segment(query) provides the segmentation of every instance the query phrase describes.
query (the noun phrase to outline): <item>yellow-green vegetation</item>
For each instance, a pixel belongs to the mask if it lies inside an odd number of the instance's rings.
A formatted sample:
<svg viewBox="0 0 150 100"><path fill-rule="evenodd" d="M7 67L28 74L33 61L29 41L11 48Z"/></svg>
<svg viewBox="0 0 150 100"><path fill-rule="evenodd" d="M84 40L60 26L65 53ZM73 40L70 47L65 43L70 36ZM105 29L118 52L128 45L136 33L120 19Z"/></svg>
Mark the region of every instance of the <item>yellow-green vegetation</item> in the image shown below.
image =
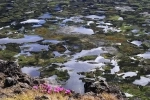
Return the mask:
<svg viewBox="0 0 150 100"><path fill-rule="evenodd" d="M0 50L0 59L9 60L14 60L15 59L14 56L18 53L16 52L15 52L7 50Z"/></svg>
<svg viewBox="0 0 150 100"><path fill-rule="evenodd" d="M106 73L110 73L112 71L109 69L112 69L112 66L110 65L106 65L108 66L104 66L103 68L105 72Z"/></svg>
<svg viewBox="0 0 150 100"><path fill-rule="evenodd" d="M67 70L57 70L56 67L58 66L52 66L48 68L45 68L41 69L41 77L49 77L53 75L57 75L57 79L61 81L67 81L65 80L69 79L70 76L69 75Z"/></svg>
<svg viewBox="0 0 150 100"><path fill-rule="evenodd" d="M122 45L118 46L118 48L120 52L125 54L128 55L133 55L138 54L142 52L143 51L139 49L139 48L132 45L128 43L123 43Z"/></svg>
<svg viewBox="0 0 150 100"><path fill-rule="evenodd" d="M54 63L63 63L67 61L67 58L63 57L54 57L56 58L52 58L45 61L45 62Z"/></svg>
<svg viewBox="0 0 150 100"><path fill-rule="evenodd" d="M109 53L103 53L105 54L101 54L105 59L109 59L113 57L113 55Z"/></svg>
<svg viewBox="0 0 150 100"><path fill-rule="evenodd" d="M78 58L78 60L84 61L89 60L95 60L97 56L96 55L92 55L90 56L86 56Z"/></svg>
<svg viewBox="0 0 150 100"><path fill-rule="evenodd" d="M49 6L54 7L58 4L60 3L64 3L69 4L69 0L62 0L56 1L57 0L53 1L50 1L48 4Z"/></svg>
<svg viewBox="0 0 150 100"><path fill-rule="evenodd" d="M48 58L46 59L40 58L39 56L35 55L31 56L19 56L18 59L19 63L21 66L28 65L38 65L42 66L45 65L45 66L49 64L56 63L63 63L67 61L67 58L63 57Z"/></svg>
<svg viewBox="0 0 150 100"><path fill-rule="evenodd" d="M150 100L150 94L149 90L150 92L150 87L148 86L138 86L131 84L125 83L121 83L123 84L118 84L120 88L121 90L122 88L122 91L129 93L133 95L135 96L133 97L138 97L142 99L140 100ZM131 97L129 100L133 100Z"/></svg>
<svg viewBox="0 0 150 100"><path fill-rule="evenodd" d="M19 33L15 34L14 33L7 36L10 38L17 39L25 37L24 36L24 34Z"/></svg>
<svg viewBox="0 0 150 100"><path fill-rule="evenodd" d="M115 43L122 43L127 41L127 39L124 35L118 34L112 34L114 35L109 35L105 37L104 38L109 41Z"/></svg>
<svg viewBox="0 0 150 100"><path fill-rule="evenodd" d="M18 60L20 66L30 65L33 66L31 65L36 65L37 64L37 60L32 56L20 56L19 55Z"/></svg>
<svg viewBox="0 0 150 100"><path fill-rule="evenodd" d="M42 34L46 34L50 33L50 30L47 28L42 27L40 28L35 29L35 33L36 33L43 36Z"/></svg>
<svg viewBox="0 0 150 100"><path fill-rule="evenodd" d="M111 16L107 19L115 21L119 19L120 16L116 15L112 16Z"/></svg>
<svg viewBox="0 0 150 100"><path fill-rule="evenodd" d="M121 32L128 32L133 29L133 26L131 25L121 24L123 25L119 28L123 31Z"/></svg>

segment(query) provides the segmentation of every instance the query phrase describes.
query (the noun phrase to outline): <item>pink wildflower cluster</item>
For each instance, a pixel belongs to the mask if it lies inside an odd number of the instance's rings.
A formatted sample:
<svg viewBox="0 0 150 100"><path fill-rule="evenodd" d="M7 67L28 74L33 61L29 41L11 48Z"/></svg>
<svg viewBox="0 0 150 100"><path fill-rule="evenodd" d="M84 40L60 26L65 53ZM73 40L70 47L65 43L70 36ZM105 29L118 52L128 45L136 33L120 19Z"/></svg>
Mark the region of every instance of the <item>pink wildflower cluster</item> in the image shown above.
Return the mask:
<svg viewBox="0 0 150 100"><path fill-rule="evenodd" d="M33 89L36 90L37 90L43 93L49 93L47 94L54 93L60 93L67 94L71 94L71 91L62 87L56 86L58 87L52 87L51 85L47 84L41 84L38 86L33 86Z"/></svg>

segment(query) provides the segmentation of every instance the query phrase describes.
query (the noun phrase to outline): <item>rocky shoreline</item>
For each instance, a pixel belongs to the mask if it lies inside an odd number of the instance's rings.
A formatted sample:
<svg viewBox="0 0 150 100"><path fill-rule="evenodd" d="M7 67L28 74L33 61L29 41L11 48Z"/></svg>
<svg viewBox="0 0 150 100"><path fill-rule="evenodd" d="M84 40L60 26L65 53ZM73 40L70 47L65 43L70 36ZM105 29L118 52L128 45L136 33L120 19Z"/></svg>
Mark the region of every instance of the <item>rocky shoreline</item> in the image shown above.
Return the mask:
<svg viewBox="0 0 150 100"><path fill-rule="evenodd" d="M0 98L8 97L12 97L16 94L24 92L28 90L32 89L33 86L42 83L40 84L45 83L45 81L41 79L39 79L33 78L28 75L21 72L21 70L16 62L13 62L0 60Z"/></svg>
<svg viewBox="0 0 150 100"><path fill-rule="evenodd" d="M12 97L17 94L20 94L27 91L32 89L33 86L46 83L46 80L43 79L30 77L29 75L22 73L19 66L16 62L0 60L0 96L1 100L3 98ZM107 92L106 93L114 94L118 99L119 100L126 100L126 98L125 96L117 87L108 85L106 81L105 80L101 78L96 78L98 79L85 79L85 84L84 86L85 90L85 94L82 95L78 93L74 93L72 90L73 96L72 94L71 98L78 98L78 99L82 97L83 96L92 96L99 99L95 99L95 100L99 100L102 97L99 94Z"/></svg>

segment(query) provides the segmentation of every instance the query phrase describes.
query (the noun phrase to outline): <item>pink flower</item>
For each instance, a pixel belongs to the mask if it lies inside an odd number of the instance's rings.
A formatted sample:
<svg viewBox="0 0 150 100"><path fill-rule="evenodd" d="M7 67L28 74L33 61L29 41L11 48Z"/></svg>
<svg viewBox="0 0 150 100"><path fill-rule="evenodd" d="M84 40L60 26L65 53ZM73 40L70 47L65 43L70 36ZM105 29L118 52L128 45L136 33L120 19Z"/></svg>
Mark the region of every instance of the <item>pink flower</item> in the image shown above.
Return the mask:
<svg viewBox="0 0 150 100"><path fill-rule="evenodd" d="M51 90L48 90L47 93L50 94L51 92Z"/></svg>
<svg viewBox="0 0 150 100"><path fill-rule="evenodd" d="M72 92L69 90L65 90L66 95L67 94L70 94Z"/></svg>
<svg viewBox="0 0 150 100"><path fill-rule="evenodd" d="M59 87L59 91L62 92L64 89L65 88Z"/></svg>
<svg viewBox="0 0 150 100"><path fill-rule="evenodd" d="M60 92L60 88L59 87L55 87L54 90L54 92L59 93Z"/></svg>
<svg viewBox="0 0 150 100"><path fill-rule="evenodd" d="M33 89L37 90L38 88L38 86L33 86Z"/></svg>

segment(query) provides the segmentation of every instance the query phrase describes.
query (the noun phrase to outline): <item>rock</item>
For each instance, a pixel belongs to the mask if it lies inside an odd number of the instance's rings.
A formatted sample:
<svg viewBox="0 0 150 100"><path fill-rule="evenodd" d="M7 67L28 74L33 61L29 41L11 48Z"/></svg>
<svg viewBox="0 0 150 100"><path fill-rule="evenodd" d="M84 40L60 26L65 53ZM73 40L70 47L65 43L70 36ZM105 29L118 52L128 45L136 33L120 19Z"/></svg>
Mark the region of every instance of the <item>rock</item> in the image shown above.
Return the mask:
<svg viewBox="0 0 150 100"><path fill-rule="evenodd" d="M45 82L41 80L43 79L37 79L33 78L26 74L22 73L17 63L15 62L6 61L0 60L0 100L1 100L2 97L7 97L5 96L9 97L13 96L15 94L19 94L23 92L27 92L26 91L31 89L32 87L32 86L43 83ZM7 93L4 92L7 91Z"/></svg>
<svg viewBox="0 0 150 100"><path fill-rule="evenodd" d="M0 93L0 98L7 98L7 94L3 93Z"/></svg>
<svg viewBox="0 0 150 100"><path fill-rule="evenodd" d="M112 86L108 85L106 81L104 80L106 79L100 78L95 79L91 78L92 79L89 78L87 79L85 79L84 89L85 93L91 92L95 94L107 93L111 93L116 95L118 99L119 98L124 98L125 97L121 91L119 90L120 89L115 86Z"/></svg>
<svg viewBox="0 0 150 100"><path fill-rule="evenodd" d="M19 88L20 89L14 89L13 93L14 92L16 94L21 94L22 92L23 91Z"/></svg>
<svg viewBox="0 0 150 100"><path fill-rule="evenodd" d="M80 96L82 95L78 93L74 93L72 97L77 99L78 98L82 97Z"/></svg>
<svg viewBox="0 0 150 100"><path fill-rule="evenodd" d="M26 83L20 83L20 87L23 88L29 89L31 87Z"/></svg>
<svg viewBox="0 0 150 100"><path fill-rule="evenodd" d="M4 82L4 87L7 88L5 87L10 87L17 84L17 81L14 79L10 77L7 77Z"/></svg>
<svg viewBox="0 0 150 100"><path fill-rule="evenodd" d="M1 72L10 77L15 76L21 72L21 69L19 67L17 62L13 62L0 60L0 72Z"/></svg>
<svg viewBox="0 0 150 100"><path fill-rule="evenodd" d="M45 79L34 79L33 82L34 86L35 85L43 84L47 82Z"/></svg>
<svg viewBox="0 0 150 100"><path fill-rule="evenodd" d="M104 82L106 81L96 81L94 82L86 82L84 86L85 90L85 94L87 92L91 92L91 91L95 93L100 93L106 91L107 91L108 93L109 89L106 83Z"/></svg>

